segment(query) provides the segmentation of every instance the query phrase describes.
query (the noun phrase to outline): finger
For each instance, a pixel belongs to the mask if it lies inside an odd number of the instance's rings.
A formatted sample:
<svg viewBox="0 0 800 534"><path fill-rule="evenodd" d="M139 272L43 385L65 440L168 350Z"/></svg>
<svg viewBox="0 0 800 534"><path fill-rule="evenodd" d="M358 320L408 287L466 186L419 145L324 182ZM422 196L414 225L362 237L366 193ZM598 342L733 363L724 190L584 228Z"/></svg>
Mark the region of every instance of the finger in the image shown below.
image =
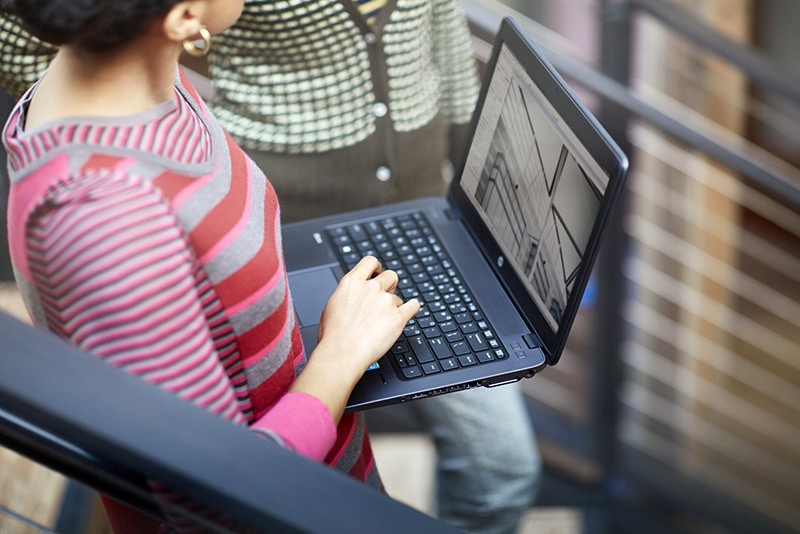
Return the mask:
<svg viewBox="0 0 800 534"><path fill-rule="evenodd" d="M380 273L382 269L379 260L373 256L369 255L363 257L353 268L350 272L352 274L360 279L366 280L371 278L375 275Z"/></svg>
<svg viewBox="0 0 800 534"><path fill-rule="evenodd" d="M421 307L419 302L416 298L412 298L407 301L398 307L398 308L403 314L406 318L406 320L410 320L412 318L419 312Z"/></svg>
<svg viewBox="0 0 800 534"><path fill-rule="evenodd" d="M382 290L388 292L393 292L397 286L399 280L396 272L392 270L388 270L382 272L372 280L377 281L380 285Z"/></svg>

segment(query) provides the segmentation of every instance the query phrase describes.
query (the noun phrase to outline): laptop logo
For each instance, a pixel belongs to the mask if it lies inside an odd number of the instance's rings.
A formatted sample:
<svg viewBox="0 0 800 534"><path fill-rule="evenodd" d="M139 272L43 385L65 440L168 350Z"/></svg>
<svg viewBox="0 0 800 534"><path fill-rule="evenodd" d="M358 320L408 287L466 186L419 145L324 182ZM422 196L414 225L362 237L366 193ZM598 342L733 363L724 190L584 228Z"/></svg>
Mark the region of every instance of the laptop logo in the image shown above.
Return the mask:
<svg viewBox="0 0 800 534"><path fill-rule="evenodd" d="M322 244L323 242L323 240L321 234L317 232L313 232L313 237L317 244Z"/></svg>
<svg viewBox="0 0 800 534"><path fill-rule="evenodd" d="M499 256L496 261L498 268L502 268L504 264L504 258L503 256Z"/></svg>

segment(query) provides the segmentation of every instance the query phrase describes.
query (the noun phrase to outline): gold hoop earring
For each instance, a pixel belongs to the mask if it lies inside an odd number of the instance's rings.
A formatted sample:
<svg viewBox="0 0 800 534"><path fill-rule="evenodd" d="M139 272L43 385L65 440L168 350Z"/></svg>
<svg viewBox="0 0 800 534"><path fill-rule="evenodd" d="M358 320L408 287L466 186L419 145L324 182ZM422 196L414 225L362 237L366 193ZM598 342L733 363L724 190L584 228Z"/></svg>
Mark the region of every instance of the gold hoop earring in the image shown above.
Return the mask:
<svg viewBox="0 0 800 534"><path fill-rule="evenodd" d="M201 57L205 56L209 53L211 46L211 35L207 28L201 25L198 30L202 41L202 47L196 45L196 41L187 39L183 41L183 49L189 54L196 57Z"/></svg>

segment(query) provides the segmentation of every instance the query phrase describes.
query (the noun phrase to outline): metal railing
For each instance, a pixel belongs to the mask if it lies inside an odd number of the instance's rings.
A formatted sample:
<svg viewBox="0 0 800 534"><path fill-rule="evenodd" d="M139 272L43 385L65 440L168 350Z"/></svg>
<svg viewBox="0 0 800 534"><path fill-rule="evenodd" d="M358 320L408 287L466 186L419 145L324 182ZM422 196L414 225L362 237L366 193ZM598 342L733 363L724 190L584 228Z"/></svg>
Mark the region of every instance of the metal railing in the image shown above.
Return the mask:
<svg viewBox="0 0 800 534"><path fill-rule="evenodd" d="M159 519L165 510L188 519L208 532L243 531L244 526L267 532L456 532L453 528L400 503L349 477L291 452L213 414L200 410L160 389L75 348L64 341L0 312L0 341L3 347L0 369L0 443ZM156 499L145 479L164 484L224 515L228 521L222 524L210 521L204 510L174 505L168 500ZM163 426L153 432L152 413L158 413Z"/></svg>
<svg viewBox="0 0 800 534"><path fill-rule="evenodd" d="M722 35L674 2L655 0L602 0L596 3L601 48L597 67L587 64L586 55L566 38L494 0L465 0L465 6L481 52L503 16L512 16L545 49L551 61L570 83L600 101L597 116L633 160L624 206L605 243L594 275L599 298L578 322L573 338L587 338L572 344L558 366L526 384L539 437L563 457L559 463L582 465L575 477L611 489L611 504L641 499L739 531L794 528L800 525L800 496L792 483L800 474L800 457L794 444L800 435L800 278L800 170L740 134L724 128L687 104L632 79L636 30L643 20L734 69L748 84L775 93L791 105L800 107L800 78L752 48Z"/></svg>

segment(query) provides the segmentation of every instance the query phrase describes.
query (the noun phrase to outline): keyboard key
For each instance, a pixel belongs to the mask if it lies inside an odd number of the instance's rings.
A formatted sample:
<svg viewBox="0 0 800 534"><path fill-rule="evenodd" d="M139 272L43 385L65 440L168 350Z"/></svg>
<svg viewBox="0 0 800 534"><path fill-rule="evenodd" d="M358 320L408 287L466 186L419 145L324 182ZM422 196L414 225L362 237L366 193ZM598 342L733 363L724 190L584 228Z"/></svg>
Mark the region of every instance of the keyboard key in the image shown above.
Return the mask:
<svg viewBox="0 0 800 534"><path fill-rule="evenodd" d="M424 293L429 292L433 292L435 289L434 285L428 280L420 280L422 281L418 281L418 289L422 292Z"/></svg>
<svg viewBox="0 0 800 534"><path fill-rule="evenodd" d="M444 297L444 299L447 304L452 304L457 302L461 302L462 298L457 294L450 294Z"/></svg>
<svg viewBox="0 0 800 534"><path fill-rule="evenodd" d="M461 366L465 367L474 365L478 363L478 361L472 354L466 354L468 355L458 356L458 361Z"/></svg>
<svg viewBox="0 0 800 534"><path fill-rule="evenodd" d="M361 224L355 224L348 227L348 232L353 239L357 241L367 239L368 237Z"/></svg>
<svg viewBox="0 0 800 534"><path fill-rule="evenodd" d="M415 262L413 263L406 263L406 267L409 273L413 275L419 273L423 271L423 266L419 263Z"/></svg>
<svg viewBox="0 0 800 534"><path fill-rule="evenodd" d="M466 323L472 321L472 316L471 314L467 312L462 312L464 313L458 313L454 315L456 322L460 324Z"/></svg>
<svg viewBox="0 0 800 534"><path fill-rule="evenodd" d="M429 340L430 345L437 359L445 359L450 357L453 355L448 344L441 336L437 338Z"/></svg>
<svg viewBox="0 0 800 534"><path fill-rule="evenodd" d="M341 235L332 236L332 239L334 243L338 246L347 245L352 245L352 241L350 237L349 236L345 234L341 234Z"/></svg>
<svg viewBox="0 0 800 534"><path fill-rule="evenodd" d="M456 331L458 330L456 325L455 322L451 321L447 321L439 324L439 326L442 331L443 332L447 333L451 332Z"/></svg>
<svg viewBox="0 0 800 534"><path fill-rule="evenodd" d="M402 268L403 266L402 262L398 259L394 259L387 261L385 266L389 269L397 271L397 270Z"/></svg>
<svg viewBox="0 0 800 534"><path fill-rule="evenodd" d="M449 306L449 310L451 314L455 315L460 314L467 312L467 310L466 306L462 303L456 303ZM471 319L471 314L470 316L470 321Z"/></svg>
<svg viewBox="0 0 800 534"><path fill-rule="evenodd" d="M429 291L423 294L422 297L423 300L428 303L432 303L441 301L441 297L437 293Z"/></svg>
<svg viewBox="0 0 800 534"><path fill-rule="evenodd" d="M462 341L463 337L460 331L456 330L454 330L444 334L445 340L449 343L453 343L457 341Z"/></svg>
<svg viewBox="0 0 800 534"><path fill-rule="evenodd" d="M408 338L420 335L422 332L417 323L412 325L408 325L404 327L403 334Z"/></svg>
<svg viewBox="0 0 800 534"><path fill-rule="evenodd" d="M441 370L438 363L434 361L435 362L426 363L421 366L423 371L426 375L428 374L432 374L440 372Z"/></svg>
<svg viewBox="0 0 800 534"><path fill-rule="evenodd" d="M446 274L440 273L438 274L431 275L431 279L433 283L438 285L440 284L444 284L448 283L450 279L448 278Z"/></svg>
<svg viewBox="0 0 800 534"><path fill-rule="evenodd" d="M487 350L488 346L486 342L480 332L476 332L474 333L467 333L465 337L473 352L477 352Z"/></svg>
<svg viewBox="0 0 800 534"><path fill-rule="evenodd" d="M451 348L456 355L462 355L470 353L470 349L468 345L465 341L460 341L455 343L451 344Z"/></svg>
<svg viewBox="0 0 800 534"><path fill-rule="evenodd" d="M423 329L423 333L426 338L430 339L440 337L442 334L438 327L434 326L429 328Z"/></svg>
<svg viewBox="0 0 800 534"><path fill-rule="evenodd" d="M469 322L461 325L460 326L461 329L464 334L468 334L469 333L478 331L478 328L475 322Z"/></svg>
<svg viewBox="0 0 800 534"><path fill-rule="evenodd" d="M440 323L450 321L452 320L452 316L449 313L445 312L435 312L434 315L435 320Z"/></svg>
<svg viewBox="0 0 800 534"><path fill-rule="evenodd" d="M410 350L407 341L401 339L396 342L391 349L392 354L398 354L407 352Z"/></svg>
<svg viewBox="0 0 800 534"><path fill-rule="evenodd" d="M440 300L435 300L431 302L430 301L429 308L430 310L435 313L435 312L442 311L446 310L447 308L444 302Z"/></svg>
<svg viewBox="0 0 800 534"><path fill-rule="evenodd" d="M400 295L404 300L408 300L412 298L416 298L419 297L419 292L414 286L399 290Z"/></svg>
<svg viewBox="0 0 800 534"><path fill-rule="evenodd" d="M421 368L417 366L408 367L402 368L402 373L404 377L410 379L422 376Z"/></svg>
<svg viewBox="0 0 800 534"><path fill-rule="evenodd" d="M476 356L478 357L479 362L484 363L494 360L495 358L492 352L487 350L488 351L477 352Z"/></svg>
<svg viewBox="0 0 800 534"><path fill-rule="evenodd" d="M446 283L438 286L437 289L442 295L445 295L453 293L456 291L454 286L450 283Z"/></svg>
<svg viewBox="0 0 800 534"><path fill-rule="evenodd" d="M436 326L437 322L433 318L427 317L429 318L421 318L417 321L420 328L424 329Z"/></svg>
<svg viewBox="0 0 800 534"><path fill-rule="evenodd" d="M445 371L456 369L459 367L455 359L456 358L447 358L449 359L442 360L439 362L442 369Z"/></svg>
<svg viewBox="0 0 800 534"><path fill-rule="evenodd" d="M426 340L422 336L417 336L410 339L409 343L415 356L420 363L426 363L434 360L433 354Z"/></svg>

